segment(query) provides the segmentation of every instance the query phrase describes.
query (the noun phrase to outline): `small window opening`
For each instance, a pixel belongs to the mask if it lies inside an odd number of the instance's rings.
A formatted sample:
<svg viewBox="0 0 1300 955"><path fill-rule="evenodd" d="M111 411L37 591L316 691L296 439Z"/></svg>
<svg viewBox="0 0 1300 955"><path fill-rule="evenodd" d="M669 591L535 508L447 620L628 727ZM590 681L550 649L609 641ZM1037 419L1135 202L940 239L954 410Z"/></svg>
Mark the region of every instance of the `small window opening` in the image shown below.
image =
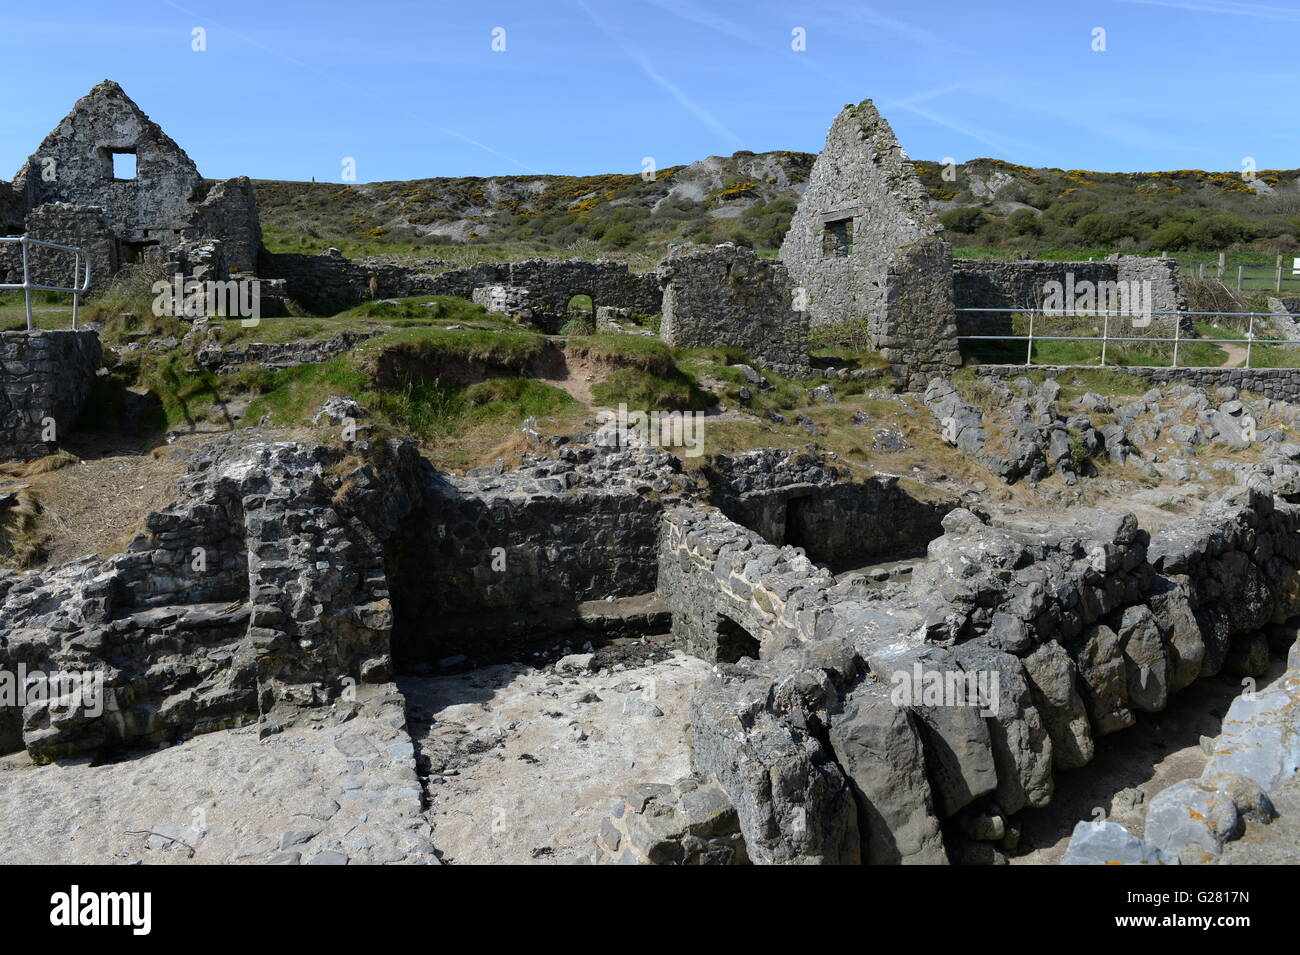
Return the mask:
<svg viewBox="0 0 1300 955"><path fill-rule="evenodd" d="M760 659L760 642L744 628L724 615L719 615L717 627L717 661L721 663L735 663L744 658Z"/></svg>
<svg viewBox="0 0 1300 955"><path fill-rule="evenodd" d="M112 164L112 178L116 180L134 180L137 175L137 155L133 152L111 152L110 157Z"/></svg>
<svg viewBox="0 0 1300 955"><path fill-rule="evenodd" d="M826 223L823 238L823 253L827 256L847 256L852 253L853 233L853 218L847 218Z"/></svg>

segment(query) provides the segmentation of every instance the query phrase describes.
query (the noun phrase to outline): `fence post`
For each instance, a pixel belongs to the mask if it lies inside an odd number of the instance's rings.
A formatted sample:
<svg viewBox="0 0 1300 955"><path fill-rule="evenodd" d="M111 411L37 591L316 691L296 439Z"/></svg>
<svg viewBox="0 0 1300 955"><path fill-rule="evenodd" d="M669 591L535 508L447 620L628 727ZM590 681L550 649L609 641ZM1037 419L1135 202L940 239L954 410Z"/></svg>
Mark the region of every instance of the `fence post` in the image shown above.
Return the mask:
<svg viewBox="0 0 1300 955"><path fill-rule="evenodd" d="M1205 267L1204 263L1198 263L1198 280L1204 280L1204 275Z"/></svg>
<svg viewBox="0 0 1300 955"><path fill-rule="evenodd" d="M1034 318L1034 312L1030 311L1029 316L1028 343L1026 361L1026 366L1032 365L1033 334Z"/></svg>
<svg viewBox="0 0 1300 955"><path fill-rule="evenodd" d="M1253 333L1253 327L1255 319L1253 313L1250 318L1249 326L1247 336L1247 350L1245 368L1249 369L1251 366L1251 358L1254 334Z"/></svg>
<svg viewBox="0 0 1300 955"><path fill-rule="evenodd" d="M1177 315L1173 316L1174 332L1174 343L1172 365L1171 367L1178 368L1178 356L1179 342L1181 327L1181 317Z"/></svg>
<svg viewBox="0 0 1300 955"><path fill-rule="evenodd" d="M23 284L27 331L33 331L33 318L29 271L29 249L27 237L24 235L20 241L22 256Z"/></svg>
<svg viewBox="0 0 1300 955"><path fill-rule="evenodd" d="M1276 292L1280 293L1282 289L1282 256L1279 254L1276 258L1276 267L1275 290Z"/></svg>
<svg viewBox="0 0 1300 955"><path fill-rule="evenodd" d="M1237 272L1237 291L1241 292L1243 288L1244 266L1239 265Z"/></svg>
<svg viewBox="0 0 1300 955"><path fill-rule="evenodd" d="M74 289L78 288L80 283L80 261L81 253L78 251L74 253L74 273L72 282L70 287ZM77 327L79 303L79 294L74 290L73 295L72 320L72 329L75 331Z"/></svg>
<svg viewBox="0 0 1300 955"><path fill-rule="evenodd" d="M1217 278L1221 281L1223 279L1226 265L1226 252L1220 251L1218 258Z"/></svg>
<svg viewBox="0 0 1300 955"><path fill-rule="evenodd" d="M1106 361L1106 355L1108 339L1108 327L1109 313L1103 316L1103 334L1100 365L1105 367Z"/></svg>

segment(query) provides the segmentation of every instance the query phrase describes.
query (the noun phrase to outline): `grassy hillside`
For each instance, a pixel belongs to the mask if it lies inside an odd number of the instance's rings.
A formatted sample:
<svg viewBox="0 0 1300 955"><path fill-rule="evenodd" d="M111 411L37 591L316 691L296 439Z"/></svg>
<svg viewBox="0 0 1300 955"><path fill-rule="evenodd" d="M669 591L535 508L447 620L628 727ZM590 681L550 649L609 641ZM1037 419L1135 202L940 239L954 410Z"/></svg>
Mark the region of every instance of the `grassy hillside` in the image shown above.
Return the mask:
<svg viewBox="0 0 1300 955"><path fill-rule="evenodd" d="M769 252L778 248L816 157L803 152L741 153L661 170L650 182L637 173L582 177L526 176L433 179L362 184L257 181L256 188L267 245L274 251L322 251L334 245L350 255L382 254L439 259L449 264L561 254L620 258L648 268L672 240L713 243L730 240ZM952 242L962 255L1085 258L1115 251L1166 251L1196 262L1222 250L1236 253L1231 264L1267 263L1274 254L1300 252L1300 170L1263 170L1250 182L1240 174L1191 170L1148 173L1101 173L1078 170L1034 169L992 159L979 159L950 168L924 161L915 163Z"/></svg>

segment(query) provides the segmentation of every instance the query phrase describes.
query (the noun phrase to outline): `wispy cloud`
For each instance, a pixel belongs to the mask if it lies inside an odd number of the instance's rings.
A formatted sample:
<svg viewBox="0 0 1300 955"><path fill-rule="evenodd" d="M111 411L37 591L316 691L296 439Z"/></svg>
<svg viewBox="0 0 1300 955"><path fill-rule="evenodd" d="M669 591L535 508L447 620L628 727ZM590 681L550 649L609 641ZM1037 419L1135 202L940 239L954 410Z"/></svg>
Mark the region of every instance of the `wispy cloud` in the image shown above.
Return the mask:
<svg viewBox="0 0 1300 955"><path fill-rule="evenodd" d="M850 20L860 22L879 30L900 35L925 44L938 44L944 41L940 36L926 28L879 12L868 5L854 3L850 4L836 4L828 8L820 5L815 8L821 19L843 21Z"/></svg>
<svg viewBox="0 0 1300 955"><path fill-rule="evenodd" d="M716 133L741 149L745 144L744 140L727 126L715 115L683 89L660 72L645 54L633 48L586 3L581 0L576 0L577 5L600 30L642 71L645 76L671 96L677 103Z"/></svg>
<svg viewBox="0 0 1300 955"><path fill-rule="evenodd" d="M304 61L214 20L205 14L198 14L171 0L161 0L164 4L194 18L196 23L212 25L269 54L298 67L315 73L329 80L331 84L338 85L341 78L338 72L326 70L312 63ZM541 174L539 170L516 158L493 147L457 131L429 121L425 116L405 110L405 115L413 121L426 126L445 136L458 140L511 163L532 174ZM347 88L369 99L391 107L394 102L393 98L365 88L354 83L347 83Z"/></svg>
<svg viewBox="0 0 1300 955"><path fill-rule="evenodd" d="M1286 22L1300 22L1300 10L1269 5L1237 2L1230 0L1119 0L1130 5L1144 5L1180 9L1189 11L1214 13Z"/></svg>

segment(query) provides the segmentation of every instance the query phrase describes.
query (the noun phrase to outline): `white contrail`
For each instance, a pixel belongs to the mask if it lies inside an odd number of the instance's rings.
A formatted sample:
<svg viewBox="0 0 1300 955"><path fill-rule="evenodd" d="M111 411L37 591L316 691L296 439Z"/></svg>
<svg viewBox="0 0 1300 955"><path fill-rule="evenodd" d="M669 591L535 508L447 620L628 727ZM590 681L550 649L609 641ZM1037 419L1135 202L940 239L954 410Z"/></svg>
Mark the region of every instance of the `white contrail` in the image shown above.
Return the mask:
<svg viewBox="0 0 1300 955"><path fill-rule="evenodd" d="M1172 8L1198 12L1208 12L1286 22L1300 22L1300 10L1259 4L1235 2L1231 0L1118 0L1124 3Z"/></svg>

